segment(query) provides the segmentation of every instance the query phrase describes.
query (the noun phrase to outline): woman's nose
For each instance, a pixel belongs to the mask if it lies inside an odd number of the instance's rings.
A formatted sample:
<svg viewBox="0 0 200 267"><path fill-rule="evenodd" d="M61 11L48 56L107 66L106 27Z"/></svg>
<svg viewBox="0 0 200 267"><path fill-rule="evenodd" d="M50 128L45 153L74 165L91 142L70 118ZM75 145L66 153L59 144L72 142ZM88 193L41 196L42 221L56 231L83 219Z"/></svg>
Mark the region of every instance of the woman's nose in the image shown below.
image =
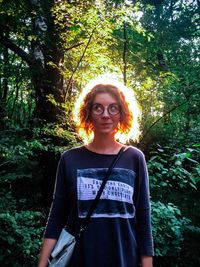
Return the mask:
<svg viewBox="0 0 200 267"><path fill-rule="evenodd" d="M102 116L105 117L110 117L108 110L107 106L106 108L105 106Z"/></svg>

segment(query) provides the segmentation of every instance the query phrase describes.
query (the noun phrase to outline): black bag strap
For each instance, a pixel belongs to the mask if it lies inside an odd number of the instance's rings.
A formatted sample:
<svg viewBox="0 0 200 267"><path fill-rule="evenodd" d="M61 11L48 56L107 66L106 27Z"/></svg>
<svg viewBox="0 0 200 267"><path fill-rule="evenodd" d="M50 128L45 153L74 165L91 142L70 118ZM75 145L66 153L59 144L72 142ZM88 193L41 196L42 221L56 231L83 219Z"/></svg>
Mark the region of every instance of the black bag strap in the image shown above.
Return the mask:
<svg viewBox="0 0 200 267"><path fill-rule="evenodd" d="M112 162L106 173L99 190L94 200L91 205L86 217L80 228L79 232L76 239L80 237L82 233L86 228L89 223L91 216L95 209L103 191L107 181L108 181L110 175L113 169L123 152L127 147L122 147L119 151L118 153Z"/></svg>

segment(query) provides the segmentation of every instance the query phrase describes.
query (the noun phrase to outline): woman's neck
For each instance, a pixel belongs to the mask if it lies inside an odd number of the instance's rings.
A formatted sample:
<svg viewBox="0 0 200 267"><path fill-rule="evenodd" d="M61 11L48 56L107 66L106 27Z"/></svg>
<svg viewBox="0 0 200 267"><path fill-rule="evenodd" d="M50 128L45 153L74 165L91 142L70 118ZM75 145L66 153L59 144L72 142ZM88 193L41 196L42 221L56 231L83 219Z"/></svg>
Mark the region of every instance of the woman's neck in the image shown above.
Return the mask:
<svg viewBox="0 0 200 267"><path fill-rule="evenodd" d="M94 137L93 141L86 146L88 149L94 152L104 154L114 154L118 153L119 149L123 146L115 140L113 136L108 136L104 137L102 136L101 138L94 136Z"/></svg>

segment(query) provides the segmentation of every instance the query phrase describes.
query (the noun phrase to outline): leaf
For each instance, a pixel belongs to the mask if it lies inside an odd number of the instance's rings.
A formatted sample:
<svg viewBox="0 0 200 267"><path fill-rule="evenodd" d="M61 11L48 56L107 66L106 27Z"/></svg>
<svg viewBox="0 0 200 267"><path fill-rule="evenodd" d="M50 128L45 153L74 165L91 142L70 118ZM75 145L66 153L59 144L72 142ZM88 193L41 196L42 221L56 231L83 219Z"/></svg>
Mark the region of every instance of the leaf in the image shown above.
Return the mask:
<svg viewBox="0 0 200 267"><path fill-rule="evenodd" d="M194 163L198 164L198 160L197 162L196 160L189 158L186 159Z"/></svg>

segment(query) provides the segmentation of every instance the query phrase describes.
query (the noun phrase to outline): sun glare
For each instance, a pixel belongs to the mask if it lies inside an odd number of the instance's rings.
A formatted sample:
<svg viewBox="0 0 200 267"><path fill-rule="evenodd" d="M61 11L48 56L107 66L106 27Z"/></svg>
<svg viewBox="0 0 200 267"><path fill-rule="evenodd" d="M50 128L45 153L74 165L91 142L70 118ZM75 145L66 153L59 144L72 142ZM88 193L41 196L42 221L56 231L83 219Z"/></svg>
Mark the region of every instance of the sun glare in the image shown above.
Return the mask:
<svg viewBox="0 0 200 267"><path fill-rule="evenodd" d="M82 91L77 100L74 107L73 114L73 118L76 124L78 131L79 136L82 138L85 143L87 143L91 141L93 137L93 133L89 134L91 135L86 134L85 129L81 128L81 124L79 114L80 108L86 95L90 92L93 87L99 84L110 84L116 87L121 91L122 91L128 104L130 110L132 114L133 120L132 118L130 130L126 133L119 131L116 134L115 138L121 142L121 143L125 143L131 139L135 141L137 141L139 136L139 124L138 120L141 113L135 97L134 92L132 89L128 88L121 82L119 82L119 80L116 75L112 74L105 74L91 80Z"/></svg>

